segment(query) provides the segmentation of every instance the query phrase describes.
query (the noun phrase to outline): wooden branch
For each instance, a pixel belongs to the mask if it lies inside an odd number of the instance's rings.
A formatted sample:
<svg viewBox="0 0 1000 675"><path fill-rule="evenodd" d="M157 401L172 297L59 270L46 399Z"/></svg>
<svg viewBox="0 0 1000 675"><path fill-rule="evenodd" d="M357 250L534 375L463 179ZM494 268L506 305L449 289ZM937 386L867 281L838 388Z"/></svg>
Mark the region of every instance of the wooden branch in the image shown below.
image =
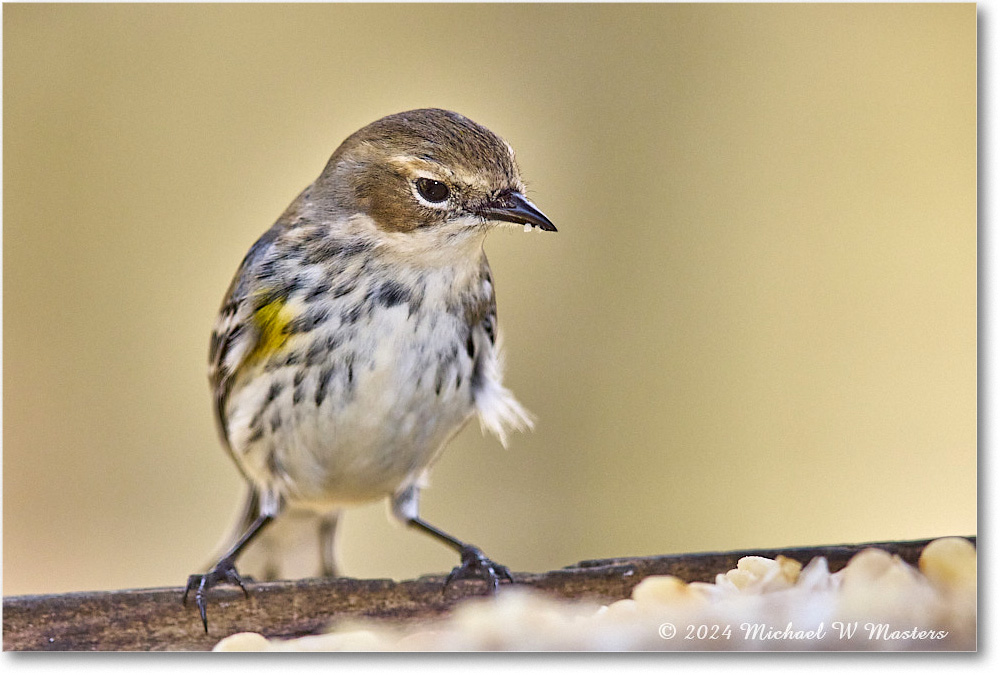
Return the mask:
<svg viewBox="0 0 1000 675"><path fill-rule="evenodd" d="M457 601L483 593L483 584L475 581L458 581L443 592L443 576L428 576L401 582L344 578L299 580L249 584L250 600L245 600L239 588L213 588L209 609L209 632L206 636L193 604L182 606L183 588L166 588L9 597L3 600L3 650L203 650L212 648L222 637L241 631L255 631L270 637L295 637L322 632L335 621L352 618L370 618L399 624L437 617L448 611ZM609 602L629 597L634 586L647 576L669 574L687 581L714 581L715 575L733 568L740 557L754 555L772 558L781 555L806 563L817 555L826 557L832 572L843 568L851 557L863 548L877 547L897 555L914 565L928 540L851 545L688 554L585 561L563 569L540 574L515 573L515 582L556 596Z"/></svg>

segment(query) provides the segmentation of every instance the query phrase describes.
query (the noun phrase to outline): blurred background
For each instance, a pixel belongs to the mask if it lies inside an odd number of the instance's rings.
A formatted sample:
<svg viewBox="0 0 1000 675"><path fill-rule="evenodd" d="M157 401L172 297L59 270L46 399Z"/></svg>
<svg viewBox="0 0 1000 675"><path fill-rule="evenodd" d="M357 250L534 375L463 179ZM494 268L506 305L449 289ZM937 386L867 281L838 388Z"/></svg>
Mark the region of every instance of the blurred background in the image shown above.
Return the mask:
<svg viewBox="0 0 1000 675"><path fill-rule="evenodd" d="M542 571L590 558L963 535L976 533L976 12L974 4L918 5L295 5L6 5L3 9L3 592L13 594L178 585L207 562L238 509L242 482L215 435L206 372L208 341L216 310L241 258L351 132L386 114L429 105L457 110L497 132L515 147L533 199L560 228L556 235L497 232L487 240L507 349L507 383L539 420L535 433L516 437L506 452L471 423L446 451L423 498L423 515L518 571ZM405 578L450 570L458 558L446 547L390 522L381 503L350 511L343 522L341 563L349 576Z"/></svg>

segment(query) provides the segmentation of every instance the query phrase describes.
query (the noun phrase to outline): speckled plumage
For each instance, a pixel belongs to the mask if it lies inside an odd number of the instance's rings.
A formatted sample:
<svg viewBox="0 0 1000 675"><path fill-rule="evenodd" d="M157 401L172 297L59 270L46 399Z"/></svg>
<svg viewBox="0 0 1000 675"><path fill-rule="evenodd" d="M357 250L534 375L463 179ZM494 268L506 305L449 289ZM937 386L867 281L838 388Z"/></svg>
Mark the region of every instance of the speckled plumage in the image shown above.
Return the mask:
<svg viewBox="0 0 1000 675"><path fill-rule="evenodd" d="M348 255L335 255L312 265L299 261L298 255L329 241L306 233L285 229L241 271L235 288L246 288L236 299L234 315L222 320L212 360L220 427L239 466L263 493L271 491L291 502L312 502L320 509L383 497L415 479L447 438L477 410L477 396L497 382L495 334L496 306L488 264L481 251L465 266L428 267L386 256L373 244ZM502 434L507 426L525 428L529 419L514 402L493 429ZM279 304L286 315L277 327L259 322L261 310ZM262 354L257 348L262 334L281 332L281 346ZM293 281L274 287L266 281L276 277ZM259 276L261 267L268 271L263 281Z"/></svg>
<svg viewBox="0 0 1000 675"><path fill-rule="evenodd" d="M236 537L256 518L271 518L287 507L332 515L345 505L389 497L400 519L434 531L417 518L417 498L421 478L447 442L474 415L505 444L508 431L530 429L531 418L501 382L494 284L482 244L490 227L504 221L556 229L525 197L511 146L483 127L449 110L425 109L385 117L351 135L335 152L323 171L248 252L226 294L210 343L210 376L221 437L251 487L250 505ZM461 544L448 535L431 532L451 545ZM437 200L443 184L447 198Z"/></svg>

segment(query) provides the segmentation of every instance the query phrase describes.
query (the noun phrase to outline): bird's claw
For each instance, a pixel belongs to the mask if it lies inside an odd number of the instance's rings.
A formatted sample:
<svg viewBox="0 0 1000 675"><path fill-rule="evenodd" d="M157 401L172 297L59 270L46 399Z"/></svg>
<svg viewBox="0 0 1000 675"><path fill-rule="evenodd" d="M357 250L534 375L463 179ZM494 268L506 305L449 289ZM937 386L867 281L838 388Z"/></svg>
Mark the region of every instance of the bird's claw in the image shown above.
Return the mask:
<svg viewBox="0 0 1000 675"><path fill-rule="evenodd" d="M220 561L205 574L193 574L189 576L183 597L183 605L187 605L188 596L191 590L195 590L194 598L206 633L208 632L207 617L207 593L212 587L223 584L237 585L241 588L245 597L249 599L249 593L242 578L236 569L233 560L227 558Z"/></svg>
<svg viewBox="0 0 1000 675"><path fill-rule="evenodd" d="M481 579L487 582L494 593L497 589L500 580L504 579L513 584L513 578L508 568L485 557L483 553L477 548L472 546L466 546L461 551L461 564L453 569L446 579L444 586L445 590L454 581L462 579Z"/></svg>

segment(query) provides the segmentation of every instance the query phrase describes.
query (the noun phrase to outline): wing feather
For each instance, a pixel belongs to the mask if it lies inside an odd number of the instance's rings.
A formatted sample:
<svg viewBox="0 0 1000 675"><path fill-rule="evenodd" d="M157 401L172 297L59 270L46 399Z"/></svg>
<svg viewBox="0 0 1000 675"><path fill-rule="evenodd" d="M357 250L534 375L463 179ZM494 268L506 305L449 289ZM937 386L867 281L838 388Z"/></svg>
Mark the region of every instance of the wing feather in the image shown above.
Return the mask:
<svg viewBox="0 0 1000 675"><path fill-rule="evenodd" d="M227 431L225 408L235 378L259 339L259 331L251 320L253 309L251 300L254 289L254 270L273 248L275 240L284 228L280 221L262 235L245 256L225 295L211 338L209 354L209 379L215 403L215 418L220 435L228 451L232 453Z"/></svg>

